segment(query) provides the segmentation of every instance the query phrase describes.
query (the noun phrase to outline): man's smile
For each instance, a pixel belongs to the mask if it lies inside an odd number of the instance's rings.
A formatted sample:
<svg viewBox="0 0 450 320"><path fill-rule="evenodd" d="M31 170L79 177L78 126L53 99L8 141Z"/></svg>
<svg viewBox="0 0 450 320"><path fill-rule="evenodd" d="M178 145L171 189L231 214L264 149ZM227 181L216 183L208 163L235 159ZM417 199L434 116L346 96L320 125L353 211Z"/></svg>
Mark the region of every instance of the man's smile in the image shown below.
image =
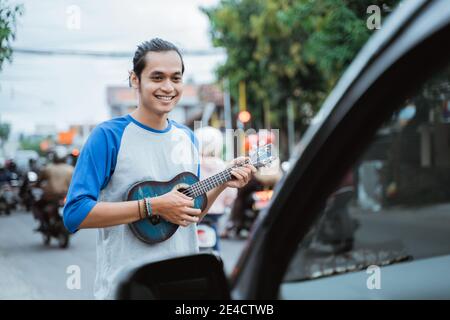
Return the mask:
<svg viewBox="0 0 450 320"><path fill-rule="evenodd" d="M176 96L172 95L174 96L166 95L155 95L156 98L163 101L169 101L171 100Z"/></svg>

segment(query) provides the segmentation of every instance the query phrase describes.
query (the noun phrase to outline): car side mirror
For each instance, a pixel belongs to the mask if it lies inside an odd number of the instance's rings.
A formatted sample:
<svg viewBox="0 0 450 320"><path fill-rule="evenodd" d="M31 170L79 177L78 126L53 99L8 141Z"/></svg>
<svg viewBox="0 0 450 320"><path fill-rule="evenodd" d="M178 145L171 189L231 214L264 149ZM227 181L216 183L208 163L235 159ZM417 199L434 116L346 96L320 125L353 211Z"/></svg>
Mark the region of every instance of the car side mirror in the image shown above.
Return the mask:
<svg viewBox="0 0 450 320"><path fill-rule="evenodd" d="M195 255L174 258L166 260L145 264L127 271L123 271L120 275L116 292L116 299L125 300L172 300L176 299L181 300L230 300L230 294L229 285L224 272L222 260L217 256L210 254L199 254Z"/></svg>

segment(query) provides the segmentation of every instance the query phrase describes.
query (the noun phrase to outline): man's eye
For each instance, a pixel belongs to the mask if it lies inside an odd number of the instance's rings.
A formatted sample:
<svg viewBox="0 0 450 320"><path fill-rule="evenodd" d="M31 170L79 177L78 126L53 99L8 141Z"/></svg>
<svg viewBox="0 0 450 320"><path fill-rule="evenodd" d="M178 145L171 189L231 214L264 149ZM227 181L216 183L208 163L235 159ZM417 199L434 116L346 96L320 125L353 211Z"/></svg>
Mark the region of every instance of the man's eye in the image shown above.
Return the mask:
<svg viewBox="0 0 450 320"><path fill-rule="evenodd" d="M153 80L159 81L162 80L162 77L158 76L151 77L152 81Z"/></svg>
<svg viewBox="0 0 450 320"><path fill-rule="evenodd" d="M172 79L174 80L172 81L178 82L182 80L182 78L180 77L176 77Z"/></svg>

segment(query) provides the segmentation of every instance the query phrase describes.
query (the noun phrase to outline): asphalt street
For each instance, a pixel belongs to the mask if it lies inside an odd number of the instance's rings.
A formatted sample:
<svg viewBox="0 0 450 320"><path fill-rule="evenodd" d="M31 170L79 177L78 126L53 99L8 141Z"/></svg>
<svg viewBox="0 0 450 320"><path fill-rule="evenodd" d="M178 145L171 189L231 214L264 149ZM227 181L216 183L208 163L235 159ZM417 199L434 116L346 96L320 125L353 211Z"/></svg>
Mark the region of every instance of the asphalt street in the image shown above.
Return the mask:
<svg viewBox="0 0 450 320"><path fill-rule="evenodd" d="M22 211L15 211L10 216L0 215L0 299L93 299L93 286L95 275L96 253L96 229L83 229L71 237L71 242L68 249L59 249L56 239L53 238L50 246L44 246L41 234L33 231L37 224L30 213L26 213ZM236 240L222 240L222 257L227 274L231 271L238 258L244 243ZM74 266L80 271L80 288L69 289L67 285L68 280L72 274Z"/></svg>
<svg viewBox="0 0 450 320"><path fill-rule="evenodd" d="M60 249L54 238L50 246L44 246L41 235L32 231L37 225L30 213L20 212L13 212L10 216L0 215L0 299L92 299L96 259L96 229L81 230L71 237L71 243L69 249ZM450 236L448 232L450 224L450 203L419 207L417 208L390 208L377 213L351 210L352 216L360 223L355 235L355 244L353 250L339 255L331 255L326 247L313 246L306 250L300 250L303 246L299 246L299 252L294 256L286 276L286 280L295 280L318 277L336 272L346 272L358 269L358 265L382 264L402 261L406 258L417 259L448 254L450 250ZM226 273L230 274L245 245L245 241L231 240L222 240L222 249L221 253ZM75 266L80 272L80 288L70 289L67 284Z"/></svg>

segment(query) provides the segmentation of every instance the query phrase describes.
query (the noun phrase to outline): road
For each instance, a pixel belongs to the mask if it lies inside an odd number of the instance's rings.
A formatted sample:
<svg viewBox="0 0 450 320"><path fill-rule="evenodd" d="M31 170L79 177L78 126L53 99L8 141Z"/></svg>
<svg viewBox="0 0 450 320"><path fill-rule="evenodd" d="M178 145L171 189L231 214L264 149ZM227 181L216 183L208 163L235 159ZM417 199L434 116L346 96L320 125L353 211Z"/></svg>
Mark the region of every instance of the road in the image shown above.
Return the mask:
<svg viewBox="0 0 450 320"><path fill-rule="evenodd" d="M33 231L37 224L29 213L21 212L13 212L10 216L0 215L0 299L92 299L93 286L95 274L96 252L96 229L82 230L72 236L70 247L65 250L58 248L56 241L49 247L44 246L40 234ZM326 274L331 270L352 270L360 263L364 265L377 264L392 258L403 257L405 253L415 259L446 254L450 251L450 236L448 232L450 224L450 203L416 208L412 211L408 208L394 208L377 213L354 211L353 216L361 223L355 235L355 247L353 251L338 255L301 251L294 257L286 277L288 279L302 279L322 273ZM230 274L246 242L234 240L222 240L222 256L226 273ZM67 282L71 275L69 267L76 265L80 268L81 282L81 289L68 289Z"/></svg>
<svg viewBox="0 0 450 320"><path fill-rule="evenodd" d="M37 224L30 213L15 211L10 216L0 215L0 299L93 299L93 286L95 275L96 251L96 229L81 230L71 237L70 248L61 250L53 238L51 245L47 247L43 245L41 234L33 231ZM223 240L222 245L222 256L227 274L231 271L238 258L243 246L243 241ZM79 266L81 278L81 289L68 289L67 282L72 273L70 266Z"/></svg>

